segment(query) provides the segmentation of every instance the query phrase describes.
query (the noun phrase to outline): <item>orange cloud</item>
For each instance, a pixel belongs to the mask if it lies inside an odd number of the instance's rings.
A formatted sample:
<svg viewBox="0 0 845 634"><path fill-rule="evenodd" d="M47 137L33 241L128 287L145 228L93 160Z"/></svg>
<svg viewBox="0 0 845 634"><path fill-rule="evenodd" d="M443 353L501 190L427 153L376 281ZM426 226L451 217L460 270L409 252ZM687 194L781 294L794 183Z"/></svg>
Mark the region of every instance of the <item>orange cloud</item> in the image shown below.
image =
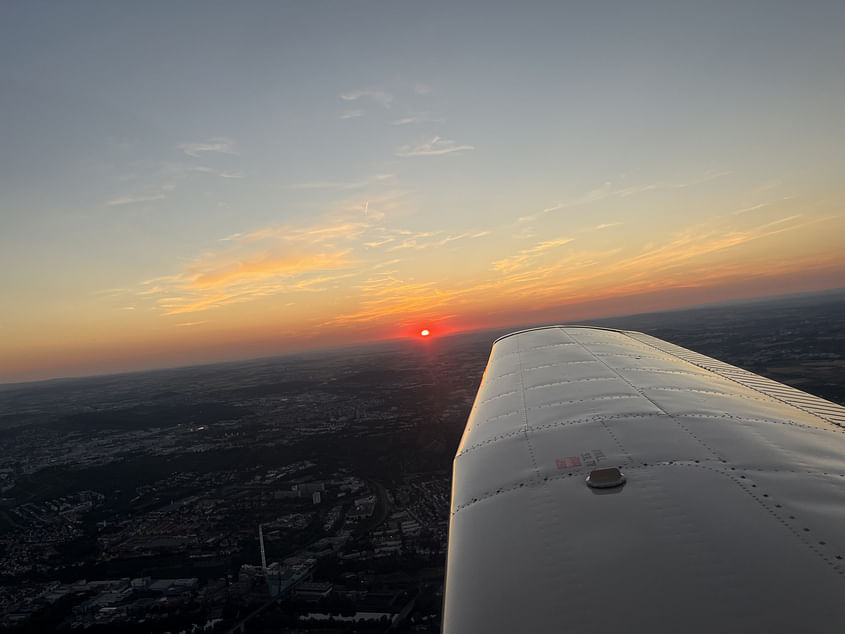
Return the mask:
<svg viewBox="0 0 845 634"><path fill-rule="evenodd" d="M660 245L644 244L635 253L622 257L622 247L600 250L577 247L577 242L561 257L554 248L572 243L571 237L548 240L492 263L493 274L466 278L437 276L436 280L407 280L395 275L377 276L355 286L355 308L324 322L327 326L372 323L414 322L442 311L476 312L484 307L496 311L517 307L524 311L533 311L561 303L585 302L638 293L650 293L672 288L707 288L737 280L769 275L775 271L783 275L796 273L822 259L821 254L814 255L810 261L798 260L795 253L785 260L779 255L775 262L734 249L754 241L800 230L833 217L803 221L800 213L743 229L734 229L721 218L677 233Z"/></svg>
<svg viewBox="0 0 845 634"><path fill-rule="evenodd" d="M541 242L532 248L521 250L517 255L494 262L493 267L498 270L505 271L512 271L516 269L524 267L528 264L536 260L544 251L568 244L574 240L571 238L558 238L558 239Z"/></svg>
<svg viewBox="0 0 845 634"><path fill-rule="evenodd" d="M292 255L276 255L269 253L262 253L247 259L223 264L211 270L197 272L190 283L191 287L201 289L213 287L227 287L234 284L242 284L271 277L288 277L316 271L322 271L346 268L349 264L345 257L345 253Z"/></svg>

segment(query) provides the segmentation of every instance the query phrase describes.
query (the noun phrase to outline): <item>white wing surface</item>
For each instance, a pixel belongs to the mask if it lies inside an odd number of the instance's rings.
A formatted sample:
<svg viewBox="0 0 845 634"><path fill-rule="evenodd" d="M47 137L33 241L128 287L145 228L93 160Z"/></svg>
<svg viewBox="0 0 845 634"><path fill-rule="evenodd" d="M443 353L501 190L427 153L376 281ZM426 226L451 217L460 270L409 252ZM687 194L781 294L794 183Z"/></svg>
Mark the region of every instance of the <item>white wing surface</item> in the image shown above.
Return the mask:
<svg viewBox="0 0 845 634"><path fill-rule="evenodd" d="M496 341L455 459L444 609L444 632L845 632L845 430L845 408L640 333L593 328L564 326L522 331ZM619 467L626 483L612 488L592 488L584 481L592 471Z"/></svg>

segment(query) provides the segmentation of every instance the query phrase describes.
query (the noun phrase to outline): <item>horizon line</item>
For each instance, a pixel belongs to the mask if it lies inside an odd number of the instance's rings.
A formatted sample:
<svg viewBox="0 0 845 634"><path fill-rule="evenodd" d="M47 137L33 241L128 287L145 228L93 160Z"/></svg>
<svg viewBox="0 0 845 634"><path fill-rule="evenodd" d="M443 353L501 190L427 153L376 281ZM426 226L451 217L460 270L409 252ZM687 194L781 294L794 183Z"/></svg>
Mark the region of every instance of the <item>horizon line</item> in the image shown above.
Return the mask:
<svg viewBox="0 0 845 634"><path fill-rule="evenodd" d="M313 353L337 351L358 346L371 346L412 339L405 334L378 339L363 340L352 343L313 347L289 352L251 357L185 364L94 374L68 375L22 381L0 382L0 390L34 387L38 384L78 380L80 381L138 374L161 372L239 363L247 363ZM496 326L463 329L447 332L437 338L443 338L495 330L536 328L543 326L561 326L584 325L591 320L621 319L640 316L680 312L724 305L734 305L766 300L773 300L804 296L812 296L845 292L845 285L826 289L751 296L737 299L720 300L682 307L642 312L600 315L581 320L578 324L541 322L529 323L508 323Z"/></svg>

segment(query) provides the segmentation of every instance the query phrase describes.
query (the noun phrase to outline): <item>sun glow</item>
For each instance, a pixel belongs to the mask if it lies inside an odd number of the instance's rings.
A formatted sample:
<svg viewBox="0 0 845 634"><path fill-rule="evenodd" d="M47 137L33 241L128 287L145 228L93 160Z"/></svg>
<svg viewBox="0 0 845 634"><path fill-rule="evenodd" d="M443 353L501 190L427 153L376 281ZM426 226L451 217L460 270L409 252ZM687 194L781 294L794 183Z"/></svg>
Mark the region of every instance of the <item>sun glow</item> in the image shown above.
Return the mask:
<svg viewBox="0 0 845 634"><path fill-rule="evenodd" d="M431 334L430 331L428 329L424 329L420 331L420 336L425 337L431 336L429 335Z"/></svg>

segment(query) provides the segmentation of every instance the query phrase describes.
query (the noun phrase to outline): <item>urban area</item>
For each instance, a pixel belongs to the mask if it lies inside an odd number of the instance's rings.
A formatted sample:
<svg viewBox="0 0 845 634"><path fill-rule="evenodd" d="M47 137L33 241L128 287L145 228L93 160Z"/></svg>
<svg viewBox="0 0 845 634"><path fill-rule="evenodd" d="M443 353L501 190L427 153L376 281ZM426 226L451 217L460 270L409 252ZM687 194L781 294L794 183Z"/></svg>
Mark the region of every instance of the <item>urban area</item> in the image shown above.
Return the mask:
<svg viewBox="0 0 845 634"><path fill-rule="evenodd" d="M384 343L242 362L99 377L0 386L0 628L9 632L84 631L166 632L361 631L439 632L450 509L451 463L494 339L507 329ZM837 292L596 321L602 325L640 330L845 404L845 293Z"/></svg>

